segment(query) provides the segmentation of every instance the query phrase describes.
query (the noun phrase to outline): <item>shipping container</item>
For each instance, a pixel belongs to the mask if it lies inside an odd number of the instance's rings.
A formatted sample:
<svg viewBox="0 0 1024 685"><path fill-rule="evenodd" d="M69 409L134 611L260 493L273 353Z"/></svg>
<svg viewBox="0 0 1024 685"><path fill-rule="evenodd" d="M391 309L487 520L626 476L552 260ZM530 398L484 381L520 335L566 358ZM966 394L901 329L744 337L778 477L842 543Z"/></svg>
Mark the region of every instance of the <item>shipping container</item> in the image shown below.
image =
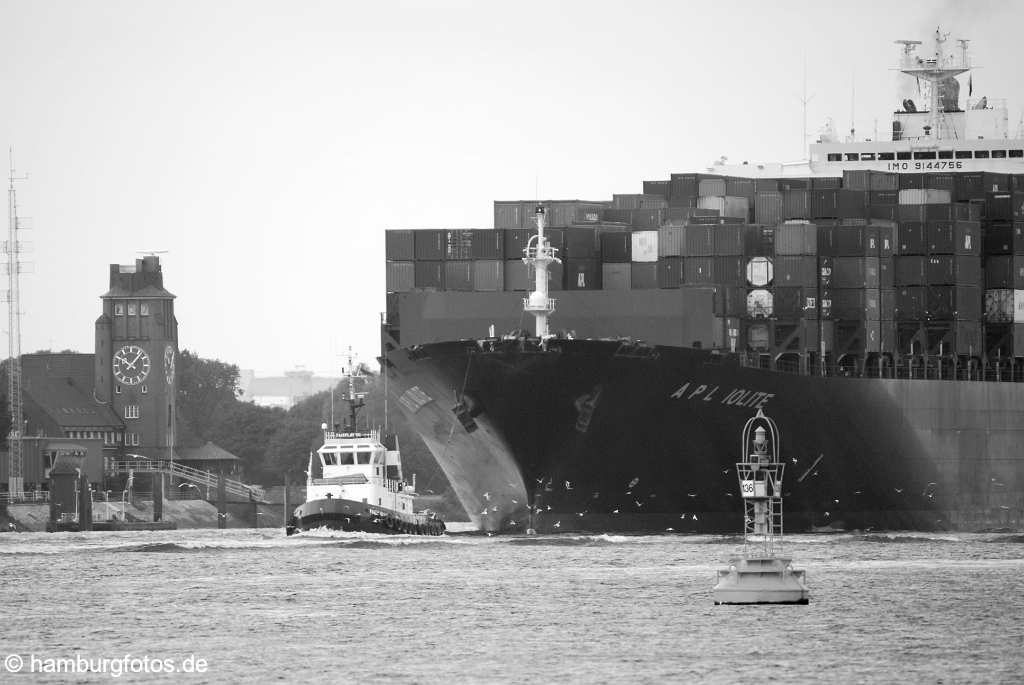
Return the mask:
<svg viewBox="0 0 1024 685"><path fill-rule="evenodd" d="M725 286L715 288L714 311L718 316L735 317L741 317L746 316L747 310L746 305L747 289L742 287Z"/></svg>
<svg viewBox="0 0 1024 685"><path fill-rule="evenodd" d="M473 244L474 234L472 230L467 229L444 230L444 258L448 260L463 261L471 260L473 255Z"/></svg>
<svg viewBox="0 0 1024 685"><path fill-rule="evenodd" d="M1012 255L992 255L986 257L984 267L985 275L984 279L986 288L993 289L1002 289L1014 287L1014 259Z"/></svg>
<svg viewBox="0 0 1024 685"><path fill-rule="evenodd" d="M606 264L613 263L628 263L633 260L631 259L632 235L630 232L605 232L600 235L601 253L601 261ZM614 289L606 287L604 289Z"/></svg>
<svg viewBox="0 0 1024 685"><path fill-rule="evenodd" d="M869 179L869 190L874 191L897 191L899 187L899 178L900 174L875 171L871 171Z"/></svg>
<svg viewBox="0 0 1024 685"><path fill-rule="evenodd" d="M1024 323L1024 290L1015 289L1013 294L1014 310L1013 319L1015 323Z"/></svg>
<svg viewBox="0 0 1024 685"><path fill-rule="evenodd" d="M414 231L414 250L415 260L434 261L439 261L443 259L445 254L445 231L432 229L427 230L418 230Z"/></svg>
<svg viewBox="0 0 1024 685"><path fill-rule="evenodd" d="M547 201L542 203L546 208L546 226L557 227L566 227L582 223L600 223L602 213L607 207L609 203L574 200L569 201ZM524 224L524 227L530 227L532 224Z"/></svg>
<svg viewBox="0 0 1024 685"><path fill-rule="evenodd" d="M861 288L840 288L832 287L831 292L831 320L863 320L865 316L865 290Z"/></svg>
<svg viewBox="0 0 1024 685"><path fill-rule="evenodd" d="M802 287L816 290L818 277L817 260L814 256L798 255L778 256L774 259L774 282L777 287Z"/></svg>
<svg viewBox="0 0 1024 685"><path fill-rule="evenodd" d="M630 226L639 229L657 229L664 223L666 210L658 208L642 208L640 209L630 210L628 222Z"/></svg>
<svg viewBox="0 0 1024 685"><path fill-rule="evenodd" d="M684 241L682 248L683 257L691 257L710 256L714 255L714 232L717 228L713 226L688 225L683 235Z"/></svg>
<svg viewBox="0 0 1024 685"><path fill-rule="evenodd" d="M897 233L895 247L895 254L900 256L909 255L922 255L926 253L924 235L924 223L913 221L907 221L905 222L900 222L897 228Z"/></svg>
<svg viewBox="0 0 1024 685"><path fill-rule="evenodd" d="M473 290L473 283L474 273L473 262L468 260L462 261L449 260L444 263L445 270L444 281L445 290L452 291L469 291Z"/></svg>
<svg viewBox="0 0 1024 685"><path fill-rule="evenodd" d="M670 179L670 188L669 201L670 207L695 207L699 189L699 174L686 173L684 174L671 174Z"/></svg>
<svg viewBox="0 0 1024 685"><path fill-rule="evenodd" d="M869 218L872 220L898 221L900 216L899 205L869 205Z"/></svg>
<svg viewBox="0 0 1024 685"><path fill-rule="evenodd" d="M869 176L871 172L868 170L844 170L843 177L842 187L847 190L864 191L870 190Z"/></svg>
<svg viewBox="0 0 1024 685"><path fill-rule="evenodd" d="M416 289L433 290L445 290L444 277L445 273L444 266L444 262L437 260L433 261L421 260L417 260L414 264L414 286Z"/></svg>
<svg viewBox="0 0 1024 685"><path fill-rule="evenodd" d="M986 193L986 199L983 217L988 220L999 221L1012 221L1014 217L1012 198L1010 193L1002 192L997 193Z"/></svg>
<svg viewBox="0 0 1024 685"><path fill-rule="evenodd" d="M822 220L817 223L817 253L821 256L831 257L835 255L834 229L836 225L835 221L826 220Z"/></svg>
<svg viewBox="0 0 1024 685"><path fill-rule="evenodd" d="M480 292L500 291L504 289L504 261L493 259L482 259L473 261L473 290Z"/></svg>
<svg viewBox="0 0 1024 685"><path fill-rule="evenodd" d="M497 229L516 229L528 227L536 228L532 223L532 216L534 209L527 204L521 201L494 201L493 205L494 209L494 227ZM531 223L527 224L527 217L530 217Z"/></svg>
<svg viewBox="0 0 1024 685"><path fill-rule="evenodd" d="M567 290L602 290L602 284L601 280L602 272L600 260L594 259L575 259L571 258L563 262L565 269L565 285Z"/></svg>
<svg viewBox="0 0 1024 685"><path fill-rule="evenodd" d="M806 222L798 222L788 221L775 228L775 255L814 255L818 253L817 242L818 233L816 225Z"/></svg>
<svg viewBox="0 0 1024 685"><path fill-rule="evenodd" d="M956 319L974 321L979 319L981 311L981 289L970 286L944 285L927 287L926 317L934 321L943 321Z"/></svg>
<svg viewBox="0 0 1024 685"><path fill-rule="evenodd" d="M602 264L602 290L628 290L631 288L632 268L630 263L608 263L606 262Z"/></svg>
<svg viewBox="0 0 1024 685"><path fill-rule="evenodd" d="M1024 221L1017 221L1019 222L1014 222L1012 230L1012 251L1014 255L1024 255Z"/></svg>
<svg viewBox="0 0 1024 685"><path fill-rule="evenodd" d="M880 290L876 288L869 288L864 290L864 319L871 322L878 322L881 317L881 297Z"/></svg>
<svg viewBox="0 0 1024 685"><path fill-rule="evenodd" d="M1013 217L1015 219L1024 219L1024 192L1018 191L1014 192L1011 200Z"/></svg>
<svg viewBox="0 0 1024 685"><path fill-rule="evenodd" d="M656 262L659 255L659 230L648 230L646 231L634 231L631 235L631 257L633 262L647 262L652 263Z"/></svg>
<svg viewBox="0 0 1024 685"><path fill-rule="evenodd" d="M810 196L809 191L805 189L799 189L797 190L788 190L782 191L782 203L781 220L798 219L811 219Z"/></svg>
<svg viewBox="0 0 1024 685"><path fill-rule="evenodd" d="M874 206L894 206L899 204L899 193L895 190L881 190L877 191L869 191L867 199L867 203L869 207Z"/></svg>
<svg viewBox="0 0 1024 685"><path fill-rule="evenodd" d="M562 258L578 260L589 260L599 258L601 253L601 244L599 235L594 228L577 226L565 231L565 251Z"/></svg>
<svg viewBox="0 0 1024 685"><path fill-rule="evenodd" d="M955 353L961 355L975 356L983 353L983 346L981 334L981 324L977 321L965 321L961 320L956 322L955 327Z"/></svg>
<svg viewBox="0 0 1024 685"><path fill-rule="evenodd" d="M802 316L804 307L804 291L802 287L776 287L774 290L773 306L774 316L780 319L797 319Z"/></svg>
<svg viewBox="0 0 1024 685"><path fill-rule="evenodd" d="M698 183L698 196L702 197L713 196L726 196L726 182L724 178L720 177L703 177Z"/></svg>
<svg viewBox="0 0 1024 685"><path fill-rule="evenodd" d="M667 197L660 194L613 194L611 206L612 209L630 210L649 209L659 209L667 207Z"/></svg>
<svg viewBox="0 0 1024 685"><path fill-rule="evenodd" d="M781 190L780 182L776 179L759 178L754 180L754 192L771 191ZM1024 190L1024 186L1022 186L1022 190Z"/></svg>
<svg viewBox="0 0 1024 685"><path fill-rule="evenodd" d="M837 190L836 200L837 204L837 216L841 218L865 218L868 216L867 209L867 191Z"/></svg>
<svg viewBox="0 0 1024 685"><path fill-rule="evenodd" d="M746 221L749 214L749 201L746 197L726 196L713 196L703 195L698 198L697 207L703 209L707 209L718 210L720 217L728 217L742 219Z"/></svg>
<svg viewBox="0 0 1024 685"><path fill-rule="evenodd" d="M393 261L411 261L415 259L415 242L414 231L410 230L387 230L385 233L385 253L386 260Z"/></svg>
<svg viewBox="0 0 1024 685"><path fill-rule="evenodd" d="M832 268L832 288L865 288L865 257L842 257L838 256L833 259Z"/></svg>
<svg viewBox="0 0 1024 685"><path fill-rule="evenodd" d="M894 319L898 321L921 321L925 320L927 288L920 286L910 286L908 287L899 287L895 290Z"/></svg>
<svg viewBox="0 0 1024 685"><path fill-rule="evenodd" d="M979 287L982 281L981 262L980 258L971 256L935 255L926 258L925 267L925 280L928 285L944 285L961 284Z"/></svg>
<svg viewBox="0 0 1024 685"><path fill-rule="evenodd" d="M754 319L768 318L773 316L774 308L774 299L772 294L769 290L763 289L752 289L747 294L746 300L747 304L747 317Z"/></svg>
<svg viewBox="0 0 1024 685"><path fill-rule="evenodd" d="M760 256L767 257L772 257L775 253L775 227L754 224L743 227L743 255L750 257Z"/></svg>
<svg viewBox="0 0 1024 685"><path fill-rule="evenodd" d="M681 256L683 251L685 227L680 226L663 226L658 231L658 238L657 243L658 253L658 257L673 256Z"/></svg>
<svg viewBox="0 0 1024 685"><path fill-rule="evenodd" d="M715 283L726 286L744 286L746 281L745 274L746 259L741 256L715 256L714 274Z"/></svg>
<svg viewBox="0 0 1024 685"><path fill-rule="evenodd" d="M631 289L635 290L648 289L655 289L659 287L658 278L658 266L656 260L651 262L631 262L630 285Z"/></svg>
<svg viewBox="0 0 1024 685"><path fill-rule="evenodd" d="M965 172L956 174L953 193L953 197L956 202L965 202L975 199L983 199L986 191L982 172Z"/></svg>
<svg viewBox="0 0 1024 685"><path fill-rule="evenodd" d="M679 256L664 256L659 258L657 265L657 273L658 287L664 289L679 288L683 283L683 258Z"/></svg>
<svg viewBox="0 0 1024 685"><path fill-rule="evenodd" d="M1015 300L1014 290L1010 289L986 289L984 293L985 321L992 323L1008 323L1013 321L1014 314Z"/></svg>
<svg viewBox="0 0 1024 685"><path fill-rule="evenodd" d="M926 174L922 173L902 173L898 175L898 187L901 191L905 189L923 189L925 186L925 180Z"/></svg>
<svg viewBox="0 0 1024 685"><path fill-rule="evenodd" d="M878 260L878 287L883 288L893 288L895 283L895 269L892 257L880 257Z"/></svg>
<svg viewBox="0 0 1024 685"><path fill-rule="evenodd" d="M900 256L893 258L894 272L894 284L897 287L912 286L920 286L925 284L925 263L927 258L923 256Z"/></svg>
<svg viewBox="0 0 1024 685"><path fill-rule="evenodd" d="M881 320L886 321L892 321L895 317L895 298L896 290L891 288L882 288L879 290L880 296Z"/></svg>
<svg viewBox="0 0 1024 685"><path fill-rule="evenodd" d="M951 203L947 204L930 204L925 207L925 221L931 221L977 220L981 218L981 209L982 205L971 203Z"/></svg>
<svg viewBox="0 0 1024 685"><path fill-rule="evenodd" d="M779 223L783 217L783 194L779 191L760 191L755 194L754 199L754 219L755 223L760 224L774 225Z"/></svg>
<svg viewBox="0 0 1024 685"><path fill-rule="evenodd" d="M742 225L722 225L715 228L714 233L714 254L721 256L738 256L744 254L744 235L749 226Z"/></svg>
<svg viewBox="0 0 1024 685"><path fill-rule="evenodd" d="M814 190L831 189L838 189L842 188L842 176L837 176L835 177L814 177L810 178L810 188Z"/></svg>
<svg viewBox="0 0 1024 685"><path fill-rule="evenodd" d="M950 191L924 188L918 188L914 189L900 189L898 197L898 204L903 205L927 205L936 204L947 205L952 202L952 197Z"/></svg>
<svg viewBox="0 0 1024 685"><path fill-rule="evenodd" d="M986 256L993 255L1011 255L1013 252L1013 225L1008 222L986 222L982 228L983 252Z"/></svg>
<svg viewBox="0 0 1024 685"><path fill-rule="evenodd" d="M475 260L500 260L504 258L504 231L491 229L471 229L471 258Z"/></svg>
<svg viewBox="0 0 1024 685"><path fill-rule="evenodd" d="M809 218L816 219L835 218L839 218L838 194L838 190L830 189L815 189L810 191L809 195L810 209L810 214ZM813 179L812 184L817 180Z"/></svg>
<svg viewBox="0 0 1024 685"><path fill-rule="evenodd" d="M839 225L832 228L832 252L834 256L845 257L864 256L867 252L866 226L859 226Z"/></svg>
<svg viewBox="0 0 1024 685"><path fill-rule="evenodd" d="M755 184L754 179L734 177L726 177L725 194L723 195L730 196L744 197L750 200L754 199L755 189Z"/></svg>
<svg viewBox="0 0 1024 685"><path fill-rule="evenodd" d="M1024 258L1014 256L1013 261L1013 287L1016 289L1024 289Z"/></svg>
<svg viewBox="0 0 1024 685"><path fill-rule="evenodd" d="M387 292L410 292L415 286L415 274L414 263L411 261L388 261L386 264L386 286Z"/></svg>
<svg viewBox="0 0 1024 685"><path fill-rule="evenodd" d="M901 204L897 206L897 217L899 222L915 222L924 223L926 215L925 207L928 205L918 204Z"/></svg>
<svg viewBox="0 0 1024 685"><path fill-rule="evenodd" d="M714 270L715 260L717 258L710 256L688 256L684 258L683 283L687 285L710 285L716 283Z"/></svg>
<svg viewBox="0 0 1024 685"><path fill-rule="evenodd" d="M668 201L670 194L670 180L653 180L651 181L643 181L643 194L650 196L659 196Z"/></svg>

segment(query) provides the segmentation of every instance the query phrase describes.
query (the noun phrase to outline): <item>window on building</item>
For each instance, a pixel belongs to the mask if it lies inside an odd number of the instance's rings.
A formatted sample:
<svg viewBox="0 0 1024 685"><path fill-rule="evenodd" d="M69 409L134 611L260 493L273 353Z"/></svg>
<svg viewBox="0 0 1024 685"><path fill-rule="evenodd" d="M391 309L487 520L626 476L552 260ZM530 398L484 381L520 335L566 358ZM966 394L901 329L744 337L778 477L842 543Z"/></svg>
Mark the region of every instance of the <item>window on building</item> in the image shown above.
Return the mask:
<svg viewBox="0 0 1024 685"><path fill-rule="evenodd" d="M129 446L140 446L139 434L135 433L126 433L126 440L125 444Z"/></svg>
<svg viewBox="0 0 1024 685"><path fill-rule="evenodd" d="M124 406L124 417L127 419L138 419L140 415L140 410L139 405L130 404Z"/></svg>
<svg viewBox="0 0 1024 685"><path fill-rule="evenodd" d="M878 159L884 161L890 161L895 159L895 153L891 152L879 152L878 155Z"/></svg>
<svg viewBox="0 0 1024 685"><path fill-rule="evenodd" d="M955 153L955 159L971 159L973 156L972 152L968 150L956 150Z"/></svg>
<svg viewBox="0 0 1024 685"><path fill-rule="evenodd" d="M1005 159L1008 153L1004 150L993 150L991 153L991 157L994 159Z"/></svg>
<svg viewBox="0 0 1024 685"><path fill-rule="evenodd" d="M910 160L912 156L910 151L904 151L902 152L896 152L896 160Z"/></svg>
<svg viewBox="0 0 1024 685"><path fill-rule="evenodd" d="M913 158L916 160L927 160L936 159L936 151L919 151L913 153Z"/></svg>
<svg viewBox="0 0 1024 685"><path fill-rule="evenodd" d="M859 156L861 161L875 161L876 157L875 153L863 153Z"/></svg>
<svg viewBox="0 0 1024 685"><path fill-rule="evenodd" d="M1024 149L1010 149L1008 153L1009 158L1024 158Z"/></svg>
<svg viewBox="0 0 1024 685"><path fill-rule="evenodd" d="M120 385L119 384L115 384L115 394L120 394L122 393L122 389Z"/></svg>
<svg viewBox="0 0 1024 685"><path fill-rule="evenodd" d="M136 304L134 303L129 303L127 306L127 312L129 316L133 316L136 315Z"/></svg>
<svg viewBox="0 0 1024 685"><path fill-rule="evenodd" d="M938 159L953 159L953 150L939 150L938 153Z"/></svg>
<svg viewBox="0 0 1024 685"><path fill-rule="evenodd" d="M842 161L842 157L841 153L827 153L827 161L832 162L837 162Z"/></svg>
<svg viewBox="0 0 1024 685"><path fill-rule="evenodd" d="M974 153L974 159L987 159L991 156L988 150L976 150Z"/></svg>
<svg viewBox="0 0 1024 685"><path fill-rule="evenodd" d="M859 153L846 153L845 155L846 161L859 161L860 157Z"/></svg>
<svg viewBox="0 0 1024 685"><path fill-rule="evenodd" d="M125 312L125 308L123 303L116 303L114 306L114 312L115 316L123 316Z"/></svg>
<svg viewBox="0 0 1024 685"><path fill-rule="evenodd" d="M139 312L141 316L148 316L150 312L148 303L142 303L138 306L140 307L140 312Z"/></svg>

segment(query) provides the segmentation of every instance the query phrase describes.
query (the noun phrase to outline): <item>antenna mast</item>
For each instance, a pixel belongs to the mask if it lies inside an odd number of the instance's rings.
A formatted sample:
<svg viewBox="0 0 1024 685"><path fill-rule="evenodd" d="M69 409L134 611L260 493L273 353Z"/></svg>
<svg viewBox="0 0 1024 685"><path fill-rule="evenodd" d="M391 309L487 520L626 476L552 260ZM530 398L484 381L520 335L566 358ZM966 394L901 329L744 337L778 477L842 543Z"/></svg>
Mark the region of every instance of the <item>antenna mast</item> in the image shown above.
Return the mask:
<svg viewBox="0 0 1024 685"><path fill-rule="evenodd" d="M807 70L806 53L804 54L803 75L803 88L800 100L802 104L803 117L802 142L801 159L809 159L808 135L807 130L807 105L813 99L814 94L808 97L807 92Z"/></svg>
<svg viewBox="0 0 1024 685"><path fill-rule="evenodd" d="M14 175L13 150L9 150L10 164L8 199L9 203L9 228L8 239L2 247L7 256L8 288L4 298L8 303L9 324L8 329L9 362L8 375L8 399L11 421L9 440L9 470L8 493L11 500L24 497L23 452L22 440L24 427L22 395L22 383L20 321L20 289L19 276L23 263L17 259L24 245L18 240L17 231L24 226L17 213L15 181L25 180L28 176L18 177Z"/></svg>
<svg viewBox="0 0 1024 685"><path fill-rule="evenodd" d="M527 298L523 298L524 310L534 315L536 320L536 336L542 339L549 336L548 317L554 312L556 301L549 297L548 284L549 265L553 262L560 262L556 255L558 248L552 248L544 234L545 211L543 206L537 205L536 210L537 235L531 237L528 245L524 250L524 262L535 269L535 289Z"/></svg>
<svg viewBox="0 0 1024 685"><path fill-rule="evenodd" d="M959 40L960 56L946 55L944 46L949 34L942 34L938 28L935 33L935 50L932 56L924 59L914 54L921 41L901 40L895 42L903 46L901 61L898 68L900 72L927 82L929 86L929 132L934 143L942 138L940 127L940 113L939 84L946 79L955 77L970 70L971 66L967 50L967 40Z"/></svg>

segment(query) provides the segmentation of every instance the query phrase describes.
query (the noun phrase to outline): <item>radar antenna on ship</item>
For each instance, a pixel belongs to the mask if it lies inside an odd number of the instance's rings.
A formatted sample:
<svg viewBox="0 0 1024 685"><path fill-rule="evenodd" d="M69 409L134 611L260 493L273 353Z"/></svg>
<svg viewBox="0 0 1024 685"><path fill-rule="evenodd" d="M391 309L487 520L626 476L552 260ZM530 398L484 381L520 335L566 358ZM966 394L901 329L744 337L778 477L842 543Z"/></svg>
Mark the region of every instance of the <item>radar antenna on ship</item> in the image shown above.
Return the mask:
<svg viewBox="0 0 1024 685"><path fill-rule="evenodd" d="M923 42L912 40L899 40L894 42L902 46L902 54L898 69L904 74L926 82L929 97L928 124L925 128L925 136L931 136L933 143L944 137L940 127L942 112L955 110L959 107L955 102L959 87L954 78L972 69L967 50L968 39L959 39L960 55L947 55L944 45L949 36L937 29L934 38L935 43L934 54L926 59L916 55L917 47ZM944 94L940 102L940 93L943 83L956 85L950 94Z"/></svg>

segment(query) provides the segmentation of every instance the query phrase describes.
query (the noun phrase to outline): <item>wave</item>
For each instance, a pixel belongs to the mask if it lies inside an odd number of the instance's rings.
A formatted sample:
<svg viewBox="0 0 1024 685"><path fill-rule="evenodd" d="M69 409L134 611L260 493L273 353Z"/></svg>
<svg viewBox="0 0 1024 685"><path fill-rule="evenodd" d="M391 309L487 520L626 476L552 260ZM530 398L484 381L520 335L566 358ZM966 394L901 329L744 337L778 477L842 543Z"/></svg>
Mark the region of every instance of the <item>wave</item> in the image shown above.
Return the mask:
<svg viewBox="0 0 1024 685"><path fill-rule="evenodd" d="M856 541L886 543L908 544L919 543L934 543L938 542L947 543L958 543L963 542L962 538L956 535L951 534L933 533L922 533L918 534L904 533L870 533L866 534L855 534L850 537Z"/></svg>

